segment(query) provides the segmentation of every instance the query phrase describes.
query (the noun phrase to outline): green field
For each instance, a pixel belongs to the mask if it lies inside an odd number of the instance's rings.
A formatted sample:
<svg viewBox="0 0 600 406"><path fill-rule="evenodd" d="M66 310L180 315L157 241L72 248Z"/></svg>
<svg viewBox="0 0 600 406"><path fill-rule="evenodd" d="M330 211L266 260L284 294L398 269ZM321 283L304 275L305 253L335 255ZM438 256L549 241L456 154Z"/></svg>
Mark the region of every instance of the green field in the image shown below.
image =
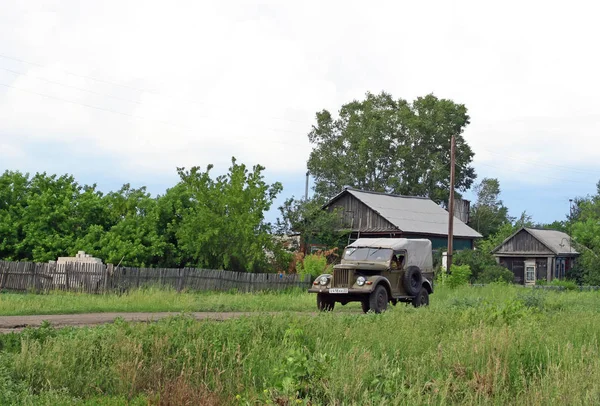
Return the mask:
<svg viewBox="0 0 600 406"><path fill-rule="evenodd" d="M299 289L294 289L287 291L242 294L234 292L218 292L178 293L172 289L147 288L133 291L120 295L115 294L97 295L56 291L44 295L8 293L0 294L0 316L17 315L58 314L71 314L105 312L157 312L170 311L181 312L216 311L220 312L233 311L316 311L316 298ZM352 307L360 310L360 305L353 306L349 305L343 308Z"/></svg>
<svg viewBox="0 0 600 406"><path fill-rule="evenodd" d="M337 312L317 315L282 312L278 316L260 315L221 322L197 322L183 315L149 324L118 323L92 328L68 328L57 330L48 327L0 336L0 404L269 404L353 405L486 404L597 404L600 400L600 294L596 292L547 292L509 286L490 286L483 288L464 287L455 290L441 289L432 296L431 307L417 309L399 304L383 315ZM231 294L201 294L192 306L230 302L228 296L235 296L236 310L264 310L262 302L285 310L314 309L314 296L297 292L290 294L235 295ZM80 301L78 306L69 307L56 302L52 309L83 309L83 299L70 295L62 297ZM114 308L120 299L107 297ZM12 300L18 295L4 295L2 301ZM28 307L21 303L19 312L27 312ZM155 310L174 310L155 305ZM2 308L5 313L10 305L3 303Z"/></svg>

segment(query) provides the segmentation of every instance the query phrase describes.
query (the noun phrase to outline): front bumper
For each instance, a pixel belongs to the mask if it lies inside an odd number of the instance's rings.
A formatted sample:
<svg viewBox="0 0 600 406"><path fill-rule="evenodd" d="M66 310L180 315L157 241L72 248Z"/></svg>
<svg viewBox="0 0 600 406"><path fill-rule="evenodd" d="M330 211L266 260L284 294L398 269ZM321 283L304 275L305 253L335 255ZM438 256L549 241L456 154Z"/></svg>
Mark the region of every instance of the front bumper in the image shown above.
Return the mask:
<svg viewBox="0 0 600 406"><path fill-rule="evenodd" d="M352 295L361 294L369 294L373 291L373 287L371 286L366 287L362 288L348 288L348 293L329 293L330 287L322 286L313 286L307 290L310 293L321 293L330 294L334 296ZM334 289L339 289L338 287Z"/></svg>

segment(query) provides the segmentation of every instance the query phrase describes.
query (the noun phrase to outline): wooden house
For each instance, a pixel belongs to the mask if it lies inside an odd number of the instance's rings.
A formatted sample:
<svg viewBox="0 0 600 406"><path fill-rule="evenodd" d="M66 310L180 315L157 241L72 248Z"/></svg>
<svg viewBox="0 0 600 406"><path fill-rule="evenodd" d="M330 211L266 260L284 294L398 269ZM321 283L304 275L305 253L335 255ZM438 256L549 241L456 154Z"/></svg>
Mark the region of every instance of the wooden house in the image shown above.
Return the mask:
<svg viewBox="0 0 600 406"><path fill-rule="evenodd" d="M358 190L347 188L332 199L324 206L325 210L341 210L343 227L350 231L349 243L361 237L386 238L426 238L431 241L433 250L447 247L448 237L448 224L449 216L446 210L429 198L396 195ZM473 248L474 240L483 236L468 226L455 215L453 223L454 231L453 245L455 250Z"/></svg>
<svg viewBox="0 0 600 406"><path fill-rule="evenodd" d="M534 285L537 280L543 280L562 279L574 265L575 260L579 254L572 246L570 236L560 231L543 229L521 228L499 245L492 252L499 264L513 271L515 284Z"/></svg>

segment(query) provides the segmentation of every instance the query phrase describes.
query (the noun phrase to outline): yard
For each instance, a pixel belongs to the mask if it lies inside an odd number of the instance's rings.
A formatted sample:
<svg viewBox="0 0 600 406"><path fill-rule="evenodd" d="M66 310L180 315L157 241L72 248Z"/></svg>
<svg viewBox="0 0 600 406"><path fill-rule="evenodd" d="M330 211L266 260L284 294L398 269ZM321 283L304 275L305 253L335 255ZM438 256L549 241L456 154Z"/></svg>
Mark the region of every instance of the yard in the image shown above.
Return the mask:
<svg viewBox="0 0 600 406"><path fill-rule="evenodd" d="M440 289L431 297L431 307L418 309L400 305L381 315L361 314L358 306L337 308L334 312L314 316L314 297L302 292L264 294L203 293L198 295L148 290L121 296L53 295L38 296L5 294L1 295L0 314L20 314L100 311L104 309L132 311L257 311L257 315L219 322L198 322L184 315L149 324L119 322L98 327L54 329L48 326L0 336L0 404L269 404L413 404L594 404L600 397L600 292L551 292L513 286L493 286ZM264 311L282 311L275 316L260 313Z"/></svg>

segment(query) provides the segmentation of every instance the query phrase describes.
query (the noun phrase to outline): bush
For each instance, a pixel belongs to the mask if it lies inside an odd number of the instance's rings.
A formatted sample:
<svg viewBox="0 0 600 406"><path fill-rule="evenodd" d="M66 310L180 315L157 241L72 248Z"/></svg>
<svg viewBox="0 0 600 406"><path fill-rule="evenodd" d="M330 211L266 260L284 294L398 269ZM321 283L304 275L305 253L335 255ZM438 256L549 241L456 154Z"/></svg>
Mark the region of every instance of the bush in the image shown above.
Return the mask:
<svg viewBox="0 0 600 406"><path fill-rule="evenodd" d="M470 279L471 274L471 270L469 265L453 265L451 269L451 274L445 278L444 282L448 287L454 288L459 286L468 284Z"/></svg>
<svg viewBox="0 0 600 406"><path fill-rule="evenodd" d="M576 282L571 280L564 280L554 279L547 285L551 286L555 286L562 287L566 290L575 290L579 287L578 286Z"/></svg>
<svg viewBox="0 0 600 406"><path fill-rule="evenodd" d="M327 258L323 255L316 254L312 254L304 257L303 261L297 263L296 270L297 273L302 276L310 275L313 280L318 276L326 271L328 267Z"/></svg>
<svg viewBox="0 0 600 406"><path fill-rule="evenodd" d="M498 265L494 265L486 268L480 273L476 282L485 284L490 283L499 282L512 283L514 280L514 276L512 272L506 268Z"/></svg>
<svg viewBox="0 0 600 406"><path fill-rule="evenodd" d="M480 273L492 266L496 266L496 261L492 255L488 252L483 250L474 250L468 249L459 251L453 254L453 265L469 265L471 272L471 280L474 281L479 279Z"/></svg>
<svg viewBox="0 0 600 406"><path fill-rule="evenodd" d="M537 290L532 290L518 296L518 301L522 303L525 307L530 308L534 308L538 310L544 310L547 294L546 292L542 292L536 289Z"/></svg>

